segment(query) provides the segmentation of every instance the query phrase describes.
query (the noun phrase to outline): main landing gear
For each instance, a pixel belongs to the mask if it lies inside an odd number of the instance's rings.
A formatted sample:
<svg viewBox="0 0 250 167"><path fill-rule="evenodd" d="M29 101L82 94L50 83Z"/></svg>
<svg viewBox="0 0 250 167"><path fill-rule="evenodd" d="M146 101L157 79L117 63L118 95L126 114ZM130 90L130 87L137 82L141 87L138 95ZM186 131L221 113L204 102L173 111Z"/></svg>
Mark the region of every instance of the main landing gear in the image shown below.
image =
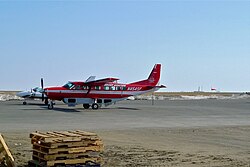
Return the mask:
<svg viewBox="0 0 250 167"><path fill-rule="evenodd" d="M96 103L94 103L93 102L92 107L93 110L97 110L99 107L100 106Z"/></svg>
<svg viewBox="0 0 250 167"><path fill-rule="evenodd" d="M83 104L84 109L89 109L90 107L90 105L92 109L95 110L99 109L100 106L96 103L91 104L93 105L87 104Z"/></svg>
<svg viewBox="0 0 250 167"><path fill-rule="evenodd" d="M84 109L89 109L90 108L90 104L83 104Z"/></svg>

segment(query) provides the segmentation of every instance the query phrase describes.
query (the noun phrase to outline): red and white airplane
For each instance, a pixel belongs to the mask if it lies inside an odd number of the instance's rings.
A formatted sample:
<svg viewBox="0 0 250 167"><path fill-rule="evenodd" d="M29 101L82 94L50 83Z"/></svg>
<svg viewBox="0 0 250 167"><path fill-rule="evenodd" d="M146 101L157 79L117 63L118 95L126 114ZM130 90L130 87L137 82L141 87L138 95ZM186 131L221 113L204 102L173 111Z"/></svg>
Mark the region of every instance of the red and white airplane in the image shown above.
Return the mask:
<svg viewBox="0 0 250 167"><path fill-rule="evenodd" d="M139 81L128 84L123 84L116 82L120 79L114 78L107 78L96 80L94 76L92 76L84 82L69 82L63 86L59 87L48 87L43 90L43 79L41 79L42 92L41 93L46 95L49 100L50 100L48 104L48 109L53 109L54 103L53 101L57 100L62 101L70 106L74 106L82 103L84 108L87 109L91 106L95 110L104 105L106 106L115 102L127 99L129 96L133 96L155 91L161 88L165 88L165 85L158 85L160 78L161 64L156 64L153 68L148 78L144 80Z"/></svg>

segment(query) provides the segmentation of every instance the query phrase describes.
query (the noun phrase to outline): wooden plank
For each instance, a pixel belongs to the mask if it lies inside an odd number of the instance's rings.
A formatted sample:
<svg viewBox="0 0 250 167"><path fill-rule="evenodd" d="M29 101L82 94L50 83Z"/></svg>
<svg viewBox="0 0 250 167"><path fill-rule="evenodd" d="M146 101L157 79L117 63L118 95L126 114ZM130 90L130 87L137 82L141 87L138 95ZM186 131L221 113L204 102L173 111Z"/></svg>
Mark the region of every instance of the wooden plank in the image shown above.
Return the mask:
<svg viewBox="0 0 250 167"><path fill-rule="evenodd" d="M39 152L37 152L33 150L33 156L34 156L45 161L55 160L76 159L93 157L97 158L100 157L100 152L88 151L84 153L80 153L66 154L47 154Z"/></svg>
<svg viewBox="0 0 250 167"><path fill-rule="evenodd" d="M62 131L58 132L60 131L55 131L55 133L61 134L66 136L69 137L81 137L81 135L72 133L68 131Z"/></svg>
<svg viewBox="0 0 250 167"><path fill-rule="evenodd" d="M79 130L75 131L56 131L44 133L42 132L38 132L32 133L30 134L30 138L32 138L32 142L38 140L36 141L47 142L56 142L79 141L87 139L96 140L100 138L96 135L96 134Z"/></svg>
<svg viewBox="0 0 250 167"><path fill-rule="evenodd" d="M47 136L49 135L44 134L41 132L34 132L30 134L30 138L34 137L32 136L37 136L45 138L50 136Z"/></svg>
<svg viewBox="0 0 250 167"><path fill-rule="evenodd" d="M101 158L86 158L84 159L77 159L61 160L51 161L47 161L47 166L53 166L57 164L63 164L67 165L74 164L84 164L88 162L99 163L97 164L101 163L102 159L101 161Z"/></svg>
<svg viewBox="0 0 250 167"><path fill-rule="evenodd" d="M65 136L54 132L47 132L47 134L50 134L56 136L64 137Z"/></svg>
<svg viewBox="0 0 250 167"><path fill-rule="evenodd" d="M59 142L65 142L69 141L70 142L77 141L81 141L82 139L78 137L49 137L37 139L36 140L33 136L32 141L35 142L33 141L38 141L46 143L51 143L56 142L54 143Z"/></svg>
<svg viewBox="0 0 250 167"><path fill-rule="evenodd" d="M47 163L47 166L53 166L57 164L66 164L64 165L69 164L67 165L72 164L84 164L88 162L100 163L104 160L103 159L102 157L98 157L78 159L72 159L60 160L56 160L46 161L39 158L35 156L32 156L32 158L33 160L38 162L40 164L44 164L46 165Z"/></svg>
<svg viewBox="0 0 250 167"><path fill-rule="evenodd" d="M2 152L5 157L6 161L8 167L15 167L16 165L13 157L7 145L4 140L3 136L0 134L0 144L3 148L3 152L2 150L1 154Z"/></svg>
<svg viewBox="0 0 250 167"><path fill-rule="evenodd" d="M42 147L35 145L33 145L33 150L39 152L47 154L51 154L66 153L83 153L89 151L103 151L103 147L101 146L92 146L84 147L68 148L48 148Z"/></svg>
<svg viewBox="0 0 250 167"><path fill-rule="evenodd" d="M67 151L70 153L87 152L85 151L101 151L102 149L102 147L98 146L90 146L88 147L81 147L71 148Z"/></svg>
<svg viewBox="0 0 250 167"><path fill-rule="evenodd" d="M77 147L81 147L85 146L83 147L92 146L103 146L103 142L100 140L92 141L94 140L85 140L87 141L73 142L66 142L50 143L41 143L33 142L33 145L46 148L64 148Z"/></svg>
<svg viewBox="0 0 250 167"><path fill-rule="evenodd" d="M97 136L95 133L83 131L81 130L75 130L77 131L73 131L73 133L82 134L80 135L87 136Z"/></svg>
<svg viewBox="0 0 250 167"><path fill-rule="evenodd" d="M92 140L95 140L99 138L95 133L82 131L80 130L75 130L77 131L72 131L70 132L74 133L84 136L86 138L88 138Z"/></svg>

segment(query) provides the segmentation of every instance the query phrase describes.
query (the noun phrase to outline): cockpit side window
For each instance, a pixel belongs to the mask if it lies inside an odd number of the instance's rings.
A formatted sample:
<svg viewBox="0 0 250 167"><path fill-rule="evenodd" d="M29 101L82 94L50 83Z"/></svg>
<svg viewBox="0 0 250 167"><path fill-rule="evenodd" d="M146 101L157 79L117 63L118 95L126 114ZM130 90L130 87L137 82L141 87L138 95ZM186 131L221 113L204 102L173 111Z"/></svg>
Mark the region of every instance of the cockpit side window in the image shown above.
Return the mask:
<svg viewBox="0 0 250 167"><path fill-rule="evenodd" d="M74 88L74 89L79 90L81 89L81 86L80 85L76 85Z"/></svg>
<svg viewBox="0 0 250 167"><path fill-rule="evenodd" d="M37 92L38 87L36 87L32 89L33 92Z"/></svg>
<svg viewBox="0 0 250 167"><path fill-rule="evenodd" d="M74 84L70 82L69 82L63 86L64 88L68 89L72 89L74 86Z"/></svg>

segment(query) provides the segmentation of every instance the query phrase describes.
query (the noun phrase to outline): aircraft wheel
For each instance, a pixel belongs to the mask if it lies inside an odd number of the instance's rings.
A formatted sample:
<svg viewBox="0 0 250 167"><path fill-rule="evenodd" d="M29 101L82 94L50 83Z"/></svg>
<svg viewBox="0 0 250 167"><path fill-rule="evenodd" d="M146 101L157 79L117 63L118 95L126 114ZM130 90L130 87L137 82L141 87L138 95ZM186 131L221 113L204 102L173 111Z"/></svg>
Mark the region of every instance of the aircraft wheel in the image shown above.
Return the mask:
<svg viewBox="0 0 250 167"><path fill-rule="evenodd" d="M92 107L93 110L97 110L99 107L100 106L96 103L94 103L93 102Z"/></svg>
<svg viewBox="0 0 250 167"><path fill-rule="evenodd" d="M28 103L24 101L23 104L24 105L26 105Z"/></svg>
<svg viewBox="0 0 250 167"><path fill-rule="evenodd" d="M90 105L88 104L83 104L84 109L89 109Z"/></svg>
<svg viewBox="0 0 250 167"><path fill-rule="evenodd" d="M48 109L51 109L49 110L53 109L53 102L52 102L48 104Z"/></svg>

